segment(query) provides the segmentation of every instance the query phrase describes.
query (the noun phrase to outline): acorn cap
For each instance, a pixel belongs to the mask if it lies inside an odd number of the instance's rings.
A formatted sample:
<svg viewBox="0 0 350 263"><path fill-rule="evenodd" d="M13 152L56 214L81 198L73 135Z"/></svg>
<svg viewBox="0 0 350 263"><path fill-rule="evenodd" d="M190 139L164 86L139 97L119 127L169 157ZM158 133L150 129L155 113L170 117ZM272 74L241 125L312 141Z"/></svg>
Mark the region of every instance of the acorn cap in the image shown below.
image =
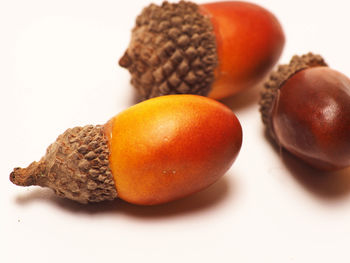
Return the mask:
<svg viewBox="0 0 350 263"><path fill-rule="evenodd" d="M310 52L310 53L300 56L293 56L289 64L281 65L278 67L276 71L272 72L268 80L265 82L263 90L261 94L259 105L260 105L260 111L263 123L265 124L268 134L273 138L275 138L271 122L273 108L280 88L284 85L285 82L295 74L300 71L308 68L322 66L328 66L324 60L320 55L316 55Z"/></svg>
<svg viewBox="0 0 350 263"><path fill-rule="evenodd" d="M210 19L200 14L198 5L190 2L181 1L178 3L171 3L165 2L160 6L152 4L144 9L141 14L137 17L136 24L132 31L132 37L128 48L123 56L119 61L119 65L129 70L131 74L131 83L138 91L141 96L146 99L168 94L189 94L207 95L214 80L214 71L218 63L216 48L216 40Z"/></svg>
<svg viewBox="0 0 350 263"><path fill-rule="evenodd" d="M96 202L107 200L112 200L117 197L117 193L112 173L109 167L109 152L108 143L104 133L103 126L99 125L95 126L90 125L82 127L77 127L66 130L63 134L58 137L56 141L47 148L46 155L38 162L33 162L26 168L15 168L10 176L10 180L16 185L25 186L35 185L52 188L58 196L77 201L81 203Z"/></svg>

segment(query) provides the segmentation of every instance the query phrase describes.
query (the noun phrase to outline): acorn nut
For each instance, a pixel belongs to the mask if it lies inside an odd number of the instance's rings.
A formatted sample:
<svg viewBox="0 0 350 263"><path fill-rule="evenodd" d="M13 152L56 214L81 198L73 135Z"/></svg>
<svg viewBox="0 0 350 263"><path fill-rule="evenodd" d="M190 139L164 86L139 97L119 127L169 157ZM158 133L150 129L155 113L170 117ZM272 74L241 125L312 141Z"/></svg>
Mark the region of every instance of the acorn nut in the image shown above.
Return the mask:
<svg viewBox="0 0 350 263"><path fill-rule="evenodd" d="M48 147L46 154L39 162L33 162L26 168L15 168L9 179L15 184L22 186L37 185L53 189L57 195L83 203L112 200L118 197L131 203L142 205L152 205L164 203L181 198L206 188L217 180L229 169L239 153L242 141L242 131L239 121L231 110L217 101L200 96L192 95L168 95L148 100L133 106L117 115L103 125L78 127L65 131L53 144Z"/></svg>
<svg viewBox="0 0 350 263"><path fill-rule="evenodd" d="M276 72L272 73L266 84L261 96L260 107L262 118L269 134L277 144L315 168L323 170L333 170L340 169L350 166L350 79L344 75L328 67L324 60L321 56L310 53L302 56L294 56L288 65L281 65Z"/></svg>
<svg viewBox="0 0 350 263"><path fill-rule="evenodd" d="M165 2L160 6L153 4L145 8L136 20L136 24L132 31L132 37L129 46L119 62L120 66L128 69L131 74L131 82L143 99L169 94L180 94L187 93L208 96L215 99L221 99L232 95L242 90L253 86L261 82L280 57L285 40L282 28L275 16L265 9L257 5L251 3L231 1L210 3L198 5L191 2L180 1L179 3L171 3Z"/></svg>

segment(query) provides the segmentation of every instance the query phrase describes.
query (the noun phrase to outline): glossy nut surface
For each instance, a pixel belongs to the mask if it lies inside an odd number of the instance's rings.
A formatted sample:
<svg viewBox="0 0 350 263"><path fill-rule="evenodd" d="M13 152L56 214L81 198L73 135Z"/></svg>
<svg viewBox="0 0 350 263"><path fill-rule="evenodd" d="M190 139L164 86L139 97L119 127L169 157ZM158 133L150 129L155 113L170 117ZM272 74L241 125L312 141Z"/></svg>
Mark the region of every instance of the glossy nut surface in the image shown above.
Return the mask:
<svg viewBox="0 0 350 263"><path fill-rule="evenodd" d="M280 24L274 15L265 9L257 5L250 3L235 1L228 1L226 2L217 2L200 5L200 10L202 14L210 18L213 25L216 38L218 59L219 64L215 72L215 79L209 97L216 99L220 99L234 94L244 89L256 85L261 82L278 60L282 52L285 41L284 33Z"/></svg>
<svg viewBox="0 0 350 263"><path fill-rule="evenodd" d="M281 87L272 115L272 122L274 133L279 144L295 155L317 168L325 170L331 170L343 168L350 166L350 80L344 75L327 67L315 67L303 70L297 73L293 76Z"/></svg>
<svg viewBox="0 0 350 263"><path fill-rule="evenodd" d="M109 139L111 169L114 176L119 197L129 202L144 205L151 205L163 203L177 199L198 191L212 184L229 169L239 152L242 140L242 130L238 120L229 108L211 99L194 95L171 95L151 99L138 104L126 110L109 121L106 126L106 133Z"/></svg>

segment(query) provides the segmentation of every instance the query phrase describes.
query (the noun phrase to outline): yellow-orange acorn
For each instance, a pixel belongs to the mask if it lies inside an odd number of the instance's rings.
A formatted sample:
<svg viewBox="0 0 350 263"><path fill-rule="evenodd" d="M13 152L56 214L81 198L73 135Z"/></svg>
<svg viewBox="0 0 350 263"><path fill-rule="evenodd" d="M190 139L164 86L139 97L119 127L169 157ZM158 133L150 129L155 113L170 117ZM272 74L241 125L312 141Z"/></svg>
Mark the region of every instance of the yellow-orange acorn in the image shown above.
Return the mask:
<svg viewBox="0 0 350 263"><path fill-rule="evenodd" d="M160 6L152 4L144 9L137 19L129 46L119 62L121 66L127 68L130 72L132 77L131 82L144 99L169 94L181 94L188 93L208 96L215 99L221 99L232 95L244 89L252 87L261 82L277 61L281 55L285 40L282 28L275 16L265 9L252 3L233 1L217 2L198 5L190 2L181 1L177 3L171 3L165 2Z"/></svg>
<svg viewBox="0 0 350 263"><path fill-rule="evenodd" d="M151 99L135 105L115 116L104 125L77 127L65 131L53 144L48 147L46 154L39 162L34 162L26 168L15 168L9 177L13 183L23 186L36 185L52 188L59 196L71 199L83 203L111 200L117 197L134 204L145 205L155 205L178 199L206 188L222 176L230 167L239 153L242 141L242 131L239 121L231 110L219 102L205 97L193 95L170 95Z"/></svg>

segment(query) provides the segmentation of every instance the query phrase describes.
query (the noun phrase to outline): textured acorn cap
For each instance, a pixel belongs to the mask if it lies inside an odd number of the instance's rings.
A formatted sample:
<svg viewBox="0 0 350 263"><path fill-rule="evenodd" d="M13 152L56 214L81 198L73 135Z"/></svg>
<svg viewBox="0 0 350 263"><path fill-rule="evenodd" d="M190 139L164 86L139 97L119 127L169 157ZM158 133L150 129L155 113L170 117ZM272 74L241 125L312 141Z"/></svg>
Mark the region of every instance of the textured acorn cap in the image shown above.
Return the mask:
<svg viewBox="0 0 350 263"><path fill-rule="evenodd" d="M117 197L117 193L112 173L109 167L109 152L108 143L103 130L103 126L95 126L89 125L82 127L77 127L66 130L63 134L58 137L56 141L47 148L46 155L38 162L33 162L26 168L15 168L10 176L10 180L16 185L25 186L35 185L52 188L58 196L77 201L81 203L96 202L107 200L112 200Z"/></svg>
<svg viewBox="0 0 350 263"><path fill-rule="evenodd" d="M300 56L293 56L289 64L281 65L278 67L276 71L272 72L269 78L265 83L261 96L259 104L260 104L260 109L262 120L265 125L269 135L273 138L275 138L271 123L271 117L273 109L279 90L288 79L298 72L305 69L313 67L324 66L328 66L324 60L320 55L316 55L310 52L310 53Z"/></svg>
<svg viewBox="0 0 350 263"><path fill-rule="evenodd" d="M132 38L128 48L119 62L120 66L128 69L131 74L131 83L137 90L144 99L155 97L168 94L189 94L207 95L214 80L214 71L217 65L218 61L216 49L216 40L210 20L199 12L198 5L190 2L181 1L178 3L171 3L165 2L160 6L152 4L144 9L141 14L137 17L136 24L132 32Z"/></svg>

